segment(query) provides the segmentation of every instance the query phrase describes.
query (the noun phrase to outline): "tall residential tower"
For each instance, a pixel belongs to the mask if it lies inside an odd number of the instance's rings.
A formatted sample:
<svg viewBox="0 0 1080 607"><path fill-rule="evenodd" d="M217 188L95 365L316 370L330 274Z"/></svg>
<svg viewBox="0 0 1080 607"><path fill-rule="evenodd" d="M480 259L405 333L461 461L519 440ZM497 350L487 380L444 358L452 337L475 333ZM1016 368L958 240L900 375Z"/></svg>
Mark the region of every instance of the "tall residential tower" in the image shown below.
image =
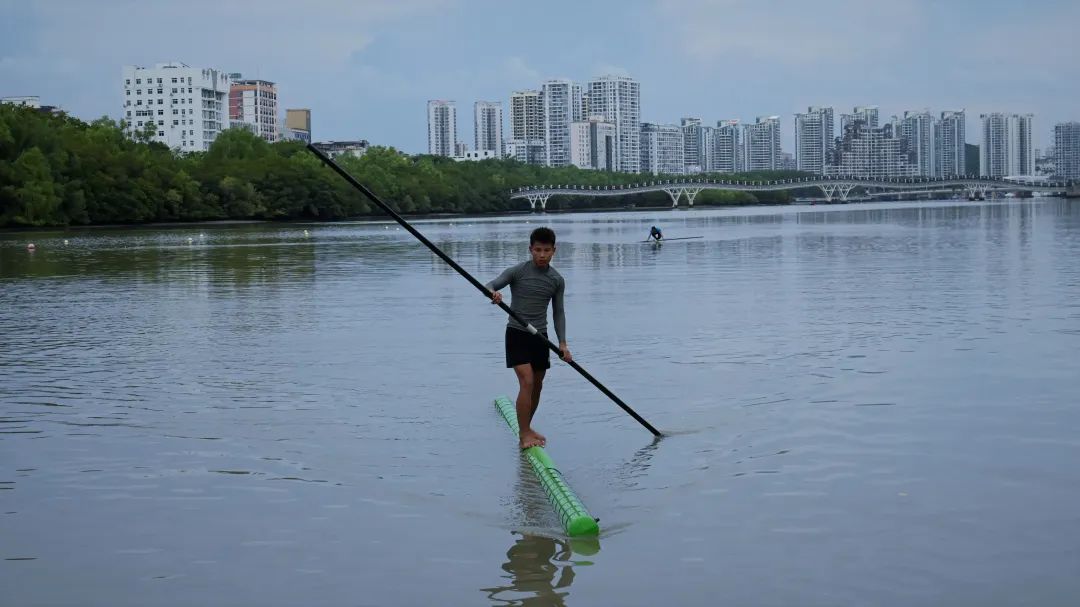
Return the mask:
<svg viewBox="0 0 1080 607"><path fill-rule="evenodd" d="M937 167L934 174L941 177L957 176L966 174L966 122L965 110L950 110L941 112L934 135L935 148L934 157Z"/></svg>
<svg viewBox="0 0 1080 607"><path fill-rule="evenodd" d="M432 155L451 157L455 156L457 151L457 128L456 105L455 101L431 100L428 103L428 153Z"/></svg>
<svg viewBox="0 0 1080 607"><path fill-rule="evenodd" d="M231 127L244 128L270 143L278 141L280 134L278 115L278 96L276 84L267 80L253 79L243 79L240 73L229 74L233 81L229 93L229 118Z"/></svg>
<svg viewBox="0 0 1080 607"><path fill-rule="evenodd" d="M616 137L616 171L635 173L640 172L641 151L640 144L641 125L640 86L636 80L623 76L605 75L590 81L588 87L588 110L591 115L603 116L606 121L615 125Z"/></svg>
<svg viewBox="0 0 1080 607"><path fill-rule="evenodd" d="M1034 153L1032 135L1033 114L1016 114L993 113L980 115L982 122L982 145L980 149L980 175L990 177L1023 176L1034 175Z"/></svg>
<svg viewBox="0 0 1080 607"><path fill-rule="evenodd" d="M824 174L826 165L834 142L834 110L830 107L809 107L807 113L795 114L796 161L798 170L819 174Z"/></svg>
<svg viewBox="0 0 1080 607"><path fill-rule="evenodd" d="M781 145L779 116L757 117L755 124L743 124L743 160L742 171L752 171L781 170L784 166Z"/></svg>
<svg viewBox="0 0 1080 607"><path fill-rule="evenodd" d="M565 79L555 79L543 83L541 91L542 97L544 121L545 165L554 167L571 165L570 140L571 123L584 120L584 109L581 85Z"/></svg>
<svg viewBox="0 0 1080 607"><path fill-rule="evenodd" d="M1054 152L1055 168L1055 175L1060 178L1075 180L1080 180L1080 122L1067 122L1055 125L1055 148Z"/></svg>
<svg viewBox="0 0 1080 607"><path fill-rule="evenodd" d="M503 111L501 102L477 101L474 105L474 144L476 152L492 151L496 157L501 157L504 151L503 138Z"/></svg>

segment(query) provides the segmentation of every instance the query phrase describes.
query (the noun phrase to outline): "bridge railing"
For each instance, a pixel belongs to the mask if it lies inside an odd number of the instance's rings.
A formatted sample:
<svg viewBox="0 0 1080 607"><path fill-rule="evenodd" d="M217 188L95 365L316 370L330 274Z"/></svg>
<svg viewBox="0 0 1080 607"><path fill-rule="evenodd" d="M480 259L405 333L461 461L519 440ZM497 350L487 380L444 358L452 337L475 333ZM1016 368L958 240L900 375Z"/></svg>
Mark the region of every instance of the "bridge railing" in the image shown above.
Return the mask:
<svg viewBox="0 0 1080 607"><path fill-rule="evenodd" d="M1076 186L1072 181L1054 181L1010 180L993 177L970 175L962 175L934 177L872 178L832 175L818 176L756 181L703 178L680 180L660 180L629 184L570 184L526 186L511 190L511 194L557 190L586 191L634 191L651 188L682 187L703 185L724 186L761 187L801 184L812 187L822 183L841 183L874 187L885 187L889 185L940 184L951 183L961 187L963 181L1012 187L1019 186L1029 186L1043 188L1066 188Z"/></svg>

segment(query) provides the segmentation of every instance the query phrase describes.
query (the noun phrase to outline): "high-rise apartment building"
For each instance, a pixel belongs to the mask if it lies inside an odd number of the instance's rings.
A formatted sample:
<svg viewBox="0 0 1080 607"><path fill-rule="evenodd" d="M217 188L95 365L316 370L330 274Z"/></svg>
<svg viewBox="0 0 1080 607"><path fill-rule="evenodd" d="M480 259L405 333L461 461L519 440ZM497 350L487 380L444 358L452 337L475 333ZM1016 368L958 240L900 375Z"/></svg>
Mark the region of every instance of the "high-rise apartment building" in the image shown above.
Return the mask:
<svg viewBox="0 0 1080 607"><path fill-rule="evenodd" d="M841 136L846 130L848 125L856 121L863 121L865 128L877 128L879 125L879 110L878 106L856 106L851 114L841 114Z"/></svg>
<svg viewBox="0 0 1080 607"><path fill-rule="evenodd" d="M935 144L936 121L929 111L916 112L912 111L905 111L902 119L897 120L893 130L902 141L902 151L908 155L909 161L914 167L914 175L919 176L929 177L938 176L938 164L935 154L937 150Z"/></svg>
<svg viewBox="0 0 1080 607"><path fill-rule="evenodd" d="M588 87L588 110L590 114L603 116L606 121L615 125L616 133L616 165L619 172L640 173L641 152L640 145L641 124L640 86L637 81L629 77L606 75L590 81Z"/></svg>
<svg viewBox="0 0 1080 607"><path fill-rule="evenodd" d="M511 96L510 114L511 134L511 140L542 140L544 136L544 124L543 99L541 91L533 90L514 91Z"/></svg>
<svg viewBox="0 0 1080 607"><path fill-rule="evenodd" d="M717 126L713 134L713 163L711 171L723 173L735 173L742 170L742 150L739 120L722 120L717 122Z"/></svg>
<svg viewBox="0 0 1080 607"><path fill-rule="evenodd" d="M680 121L684 142L685 172L692 174L706 170L705 166L703 134L704 134L701 118L685 117Z"/></svg>
<svg viewBox="0 0 1080 607"><path fill-rule="evenodd" d="M503 136L503 107L501 102L483 101L476 101L474 105L474 144L476 152L492 151L496 157L501 157L504 151Z"/></svg>
<svg viewBox="0 0 1080 607"><path fill-rule="evenodd" d="M458 151L456 105L455 101L431 100L428 103L428 153L432 155L454 157Z"/></svg>
<svg viewBox="0 0 1080 607"><path fill-rule="evenodd" d="M506 144L505 155L528 164L544 164L546 161L543 95L541 91L532 90L513 91L510 101L510 138Z"/></svg>
<svg viewBox="0 0 1080 607"><path fill-rule="evenodd" d="M1080 122L1067 122L1055 125L1054 168L1055 177L1073 180L1080 180Z"/></svg>
<svg viewBox="0 0 1080 607"><path fill-rule="evenodd" d="M229 119L231 128L243 128L271 143L278 141L280 134L278 114L278 94L275 82L258 79L243 79L241 74L233 72L230 76L232 82L229 93Z"/></svg>
<svg viewBox="0 0 1080 607"><path fill-rule="evenodd" d="M221 132L229 127L228 98L231 81L228 75L221 70L206 68L194 68L180 62L158 63L154 67L126 66L122 68L124 99L123 117L128 135L150 129L153 139L181 152L205 152Z"/></svg>
<svg viewBox="0 0 1080 607"><path fill-rule="evenodd" d="M827 174L836 176L869 179L887 179L913 176L915 169L904 150L903 141L894 134L892 123L876 128L867 127L864 120L853 120L848 123L833 153L833 158L828 167Z"/></svg>
<svg viewBox="0 0 1080 607"><path fill-rule="evenodd" d="M664 125L649 123L642 123L640 140L641 158L640 168L642 173L661 174L685 174L684 142L682 129L676 125Z"/></svg>
<svg viewBox="0 0 1080 607"><path fill-rule="evenodd" d="M614 170L616 135L614 124L607 122L600 116L590 116L588 120L575 122L571 125L571 164L580 168L608 171Z"/></svg>
<svg viewBox="0 0 1080 607"><path fill-rule="evenodd" d="M1033 114L1017 114L992 113L980 115L982 126L982 144L980 148L980 175L990 177L1023 176L1034 175L1034 152L1032 134Z"/></svg>
<svg viewBox="0 0 1080 607"><path fill-rule="evenodd" d="M716 131L714 127L702 125L700 128L699 148L700 146L700 170L703 172L716 172L715 145L715 137Z"/></svg>
<svg viewBox="0 0 1080 607"><path fill-rule="evenodd" d="M568 80L559 80L546 81L541 88L544 119L545 165L554 167L571 165L570 154L570 129L572 123L584 120L584 109L581 85Z"/></svg>
<svg viewBox="0 0 1080 607"><path fill-rule="evenodd" d="M830 107L809 107L806 113L795 114L796 164L798 170L819 174L824 174L827 161L834 142L834 110Z"/></svg>
<svg viewBox="0 0 1080 607"><path fill-rule="evenodd" d="M966 175L966 121L965 110L942 111L934 133L934 160L936 164L934 176L945 177Z"/></svg>
<svg viewBox="0 0 1080 607"><path fill-rule="evenodd" d="M777 115L767 117L757 117L755 124L742 124L743 154L744 160L742 170L747 171L781 170L784 166L780 135L780 121Z"/></svg>

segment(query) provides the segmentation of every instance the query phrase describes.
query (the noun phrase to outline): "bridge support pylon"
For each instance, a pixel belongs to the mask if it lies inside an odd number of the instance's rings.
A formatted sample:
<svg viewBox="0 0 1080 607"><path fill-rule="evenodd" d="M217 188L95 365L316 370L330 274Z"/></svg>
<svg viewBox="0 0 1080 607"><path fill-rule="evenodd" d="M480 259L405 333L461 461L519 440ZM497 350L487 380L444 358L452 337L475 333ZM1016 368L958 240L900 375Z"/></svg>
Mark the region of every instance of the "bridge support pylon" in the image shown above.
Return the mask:
<svg viewBox="0 0 1080 607"><path fill-rule="evenodd" d="M672 200L672 208L678 207L678 202L680 198L683 191L682 189L665 188L663 191L667 193Z"/></svg>
<svg viewBox="0 0 1080 607"><path fill-rule="evenodd" d="M526 197L530 205L531 210L535 211L538 202L541 206L541 212L546 211L546 205L547 201L550 196L549 194L536 194L532 195L529 195Z"/></svg>
<svg viewBox="0 0 1080 607"><path fill-rule="evenodd" d="M667 193L672 199L672 208L678 207L679 199L685 194L687 198L689 206L692 207L696 196L701 192L703 188L687 188L665 188L663 191Z"/></svg>
<svg viewBox="0 0 1080 607"><path fill-rule="evenodd" d="M822 184L817 186L822 190L827 202L832 202L833 198L839 195L840 199L846 202L850 192L857 184L845 183L841 182L841 183Z"/></svg>

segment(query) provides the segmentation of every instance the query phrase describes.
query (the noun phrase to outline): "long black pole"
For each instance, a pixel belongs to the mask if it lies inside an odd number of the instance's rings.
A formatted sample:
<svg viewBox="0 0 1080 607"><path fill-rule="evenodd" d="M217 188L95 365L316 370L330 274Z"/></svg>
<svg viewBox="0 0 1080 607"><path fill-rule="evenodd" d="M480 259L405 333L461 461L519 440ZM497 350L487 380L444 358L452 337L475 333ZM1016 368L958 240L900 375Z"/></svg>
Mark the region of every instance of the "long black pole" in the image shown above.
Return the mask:
<svg viewBox="0 0 1080 607"><path fill-rule="evenodd" d="M479 290L486 297L490 299L492 292L441 250L366 187L358 181L314 145L309 143L306 147L322 161L378 206ZM577 363L571 360L567 363L647 429L655 436L660 437L661 433ZM505 303L497 304L507 313L523 326L532 328L529 323L522 318ZM545 341L548 348L561 356L561 351L557 345L539 333L533 332L536 337Z"/></svg>

